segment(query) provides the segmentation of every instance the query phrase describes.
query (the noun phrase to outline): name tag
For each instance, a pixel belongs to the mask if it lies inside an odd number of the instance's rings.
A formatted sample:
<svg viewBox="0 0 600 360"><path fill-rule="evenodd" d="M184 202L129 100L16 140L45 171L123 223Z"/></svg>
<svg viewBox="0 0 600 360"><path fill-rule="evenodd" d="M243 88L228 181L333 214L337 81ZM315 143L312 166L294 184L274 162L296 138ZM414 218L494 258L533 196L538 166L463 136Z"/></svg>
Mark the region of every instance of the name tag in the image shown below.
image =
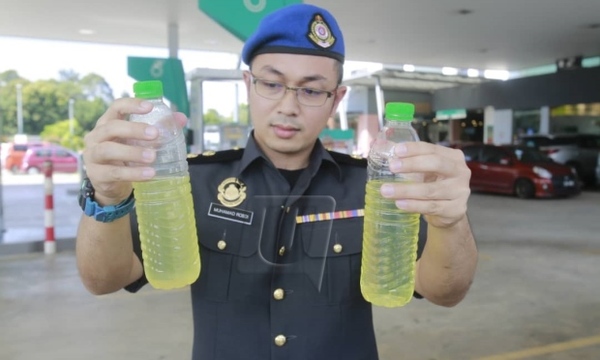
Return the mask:
<svg viewBox="0 0 600 360"><path fill-rule="evenodd" d="M222 219L239 223L250 225L252 224L253 216L253 212L244 210L226 207L215 203L211 203L208 212L208 216Z"/></svg>

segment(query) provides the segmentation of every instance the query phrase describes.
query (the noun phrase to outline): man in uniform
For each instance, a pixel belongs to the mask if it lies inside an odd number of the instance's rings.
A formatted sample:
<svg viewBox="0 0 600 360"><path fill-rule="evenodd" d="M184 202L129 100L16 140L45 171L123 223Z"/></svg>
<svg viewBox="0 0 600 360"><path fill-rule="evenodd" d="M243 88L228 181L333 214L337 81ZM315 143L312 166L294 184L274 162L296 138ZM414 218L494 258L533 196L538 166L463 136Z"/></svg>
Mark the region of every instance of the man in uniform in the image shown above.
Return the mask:
<svg viewBox="0 0 600 360"><path fill-rule="evenodd" d="M251 69L244 72L253 130L244 149L201 155L189 160L202 266L200 277L191 287L194 327L193 359L373 360L378 358L370 305L361 295L359 281L360 274L366 161L326 150L317 138L347 91L341 84L344 58L344 40L338 24L328 11L309 4L290 5L265 17L253 36L245 44L242 56ZM110 293L123 288L133 292L148 282L144 276L135 213L130 213L132 182L148 180L155 174L151 167L155 152L125 144L125 139L152 139L158 135L154 127L126 121L126 114L149 112L149 105L137 99L117 99L86 138L84 156L89 178L86 182L95 188L91 200L109 211L125 208L109 221L82 215L77 238L78 266L83 283L94 294ZM423 215L416 273L415 295L442 306L454 306L465 296L475 273L477 252L466 214L470 174L460 151L422 142L397 146L390 168L394 172L426 174L423 184L388 184L381 186L382 195L396 200L397 207ZM129 162L148 164L140 167L124 166ZM175 114L182 127L185 121L183 114Z"/></svg>

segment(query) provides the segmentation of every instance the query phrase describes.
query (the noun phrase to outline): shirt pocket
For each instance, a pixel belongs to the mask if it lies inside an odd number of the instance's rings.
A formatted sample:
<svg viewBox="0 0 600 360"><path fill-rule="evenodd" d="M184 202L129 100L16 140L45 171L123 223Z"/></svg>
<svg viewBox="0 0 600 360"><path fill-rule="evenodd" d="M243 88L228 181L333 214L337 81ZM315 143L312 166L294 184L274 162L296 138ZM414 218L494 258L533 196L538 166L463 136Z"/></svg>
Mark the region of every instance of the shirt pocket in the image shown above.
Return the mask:
<svg viewBox="0 0 600 360"><path fill-rule="evenodd" d="M303 248L309 263L313 263L308 272L309 277L314 278L320 276L322 280L320 288L320 301L325 301L329 304L338 304L355 300L362 297L360 290L360 272L362 251L363 217L332 220L330 225L325 221L305 224L300 224ZM322 269L319 274L315 269ZM331 231L327 231L329 226L331 226Z"/></svg>
<svg viewBox="0 0 600 360"><path fill-rule="evenodd" d="M201 256L201 274L197 284L196 295L209 300L223 302L229 299L244 299L250 295L254 287L252 283L247 281L260 270L261 261L257 261L257 255L259 244L259 232L255 224L245 224L212 217L204 217L198 224L198 232Z"/></svg>

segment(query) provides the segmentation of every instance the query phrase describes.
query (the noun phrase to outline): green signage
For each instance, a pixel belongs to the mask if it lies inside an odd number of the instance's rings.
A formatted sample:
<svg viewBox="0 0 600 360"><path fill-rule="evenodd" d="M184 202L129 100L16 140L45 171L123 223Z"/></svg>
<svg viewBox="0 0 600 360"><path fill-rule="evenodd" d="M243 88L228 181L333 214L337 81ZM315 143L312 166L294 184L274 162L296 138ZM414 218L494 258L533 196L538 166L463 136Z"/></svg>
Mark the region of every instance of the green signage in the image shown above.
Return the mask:
<svg viewBox="0 0 600 360"><path fill-rule="evenodd" d="M329 150L350 154L354 153L355 141L355 131L352 129L343 130L341 129L334 129L324 128L321 133L319 137L324 147Z"/></svg>
<svg viewBox="0 0 600 360"><path fill-rule="evenodd" d="M328 137L334 140L353 140L355 135L355 131L352 129L343 130L341 129L334 129L324 128L320 134L321 139L322 138L326 138Z"/></svg>
<svg viewBox="0 0 600 360"><path fill-rule="evenodd" d="M155 58L133 57L128 57L128 75L138 81L155 80L159 80L163 82L164 97L169 100L174 107L174 110L184 113L189 117L189 102L188 98L184 72L181 60L174 58Z"/></svg>
<svg viewBox="0 0 600 360"><path fill-rule="evenodd" d="M212 0L198 0L199 9L236 37L242 41L246 41L249 36L253 33L262 18L269 13L280 8L291 4L302 3L302 0L246 0L234 1Z"/></svg>
<svg viewBox="0 0 600 360"><path fill-rule="evenodd" d="M466 118L466 109L446 109L442 110L436 111L436 118L439 120L457 119L461 119Z"/></svg>

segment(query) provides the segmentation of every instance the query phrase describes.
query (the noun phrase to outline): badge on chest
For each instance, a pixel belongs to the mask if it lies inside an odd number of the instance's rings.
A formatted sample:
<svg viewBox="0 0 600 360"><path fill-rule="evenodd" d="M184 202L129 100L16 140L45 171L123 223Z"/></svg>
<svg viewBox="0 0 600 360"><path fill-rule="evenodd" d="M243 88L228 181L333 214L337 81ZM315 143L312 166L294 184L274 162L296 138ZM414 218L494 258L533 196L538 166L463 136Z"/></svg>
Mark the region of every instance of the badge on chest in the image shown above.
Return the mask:
<svg viewBox="0 0 600 360"><path fill-rule="evenodd" d="M246 185L239 179L232 177L224 180L221 183L218 187L218 193L217 197L220 203L220 204L211 202L208 213L208 216L214 217L230 221L251 225L253 217L253 212L234 208L240 205L246 198Z"/></svg>

